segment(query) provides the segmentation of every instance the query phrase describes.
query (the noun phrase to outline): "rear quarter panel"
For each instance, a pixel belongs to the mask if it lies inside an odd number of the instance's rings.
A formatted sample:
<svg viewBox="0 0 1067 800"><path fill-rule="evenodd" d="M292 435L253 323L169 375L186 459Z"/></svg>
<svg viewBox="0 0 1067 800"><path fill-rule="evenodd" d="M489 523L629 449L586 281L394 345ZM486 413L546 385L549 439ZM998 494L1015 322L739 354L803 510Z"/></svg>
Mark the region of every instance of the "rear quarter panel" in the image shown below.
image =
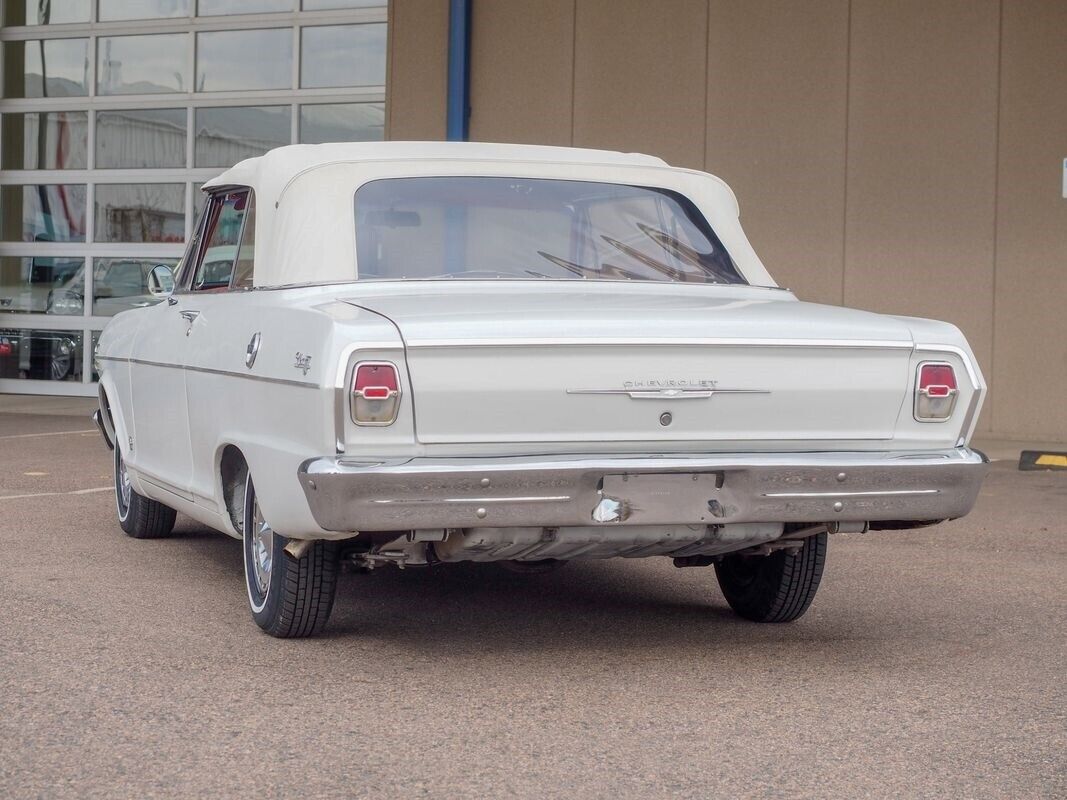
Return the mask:
<svg viewBox="0 0 1067 800"><path fill-rule="evenodd" d="M345 372L338 364L351 355L353 343L384 344L399 349L402 364L402 344L394 328L376 315L356 309L313 290L272 290L205 295L195 303L200 313L190 339L188 362L188 403L193 456L193 492L198 502L226 513L219 468L226 445L237 446L250 468L264 516L280 534L299 537L322 533L311 516L296 476L299 465L310 458L336 454L345 447L346 429L336 410L341 399L338 384ZM255 334L260 333L260 346L252 367L246 365L247 347Z"/></svg>

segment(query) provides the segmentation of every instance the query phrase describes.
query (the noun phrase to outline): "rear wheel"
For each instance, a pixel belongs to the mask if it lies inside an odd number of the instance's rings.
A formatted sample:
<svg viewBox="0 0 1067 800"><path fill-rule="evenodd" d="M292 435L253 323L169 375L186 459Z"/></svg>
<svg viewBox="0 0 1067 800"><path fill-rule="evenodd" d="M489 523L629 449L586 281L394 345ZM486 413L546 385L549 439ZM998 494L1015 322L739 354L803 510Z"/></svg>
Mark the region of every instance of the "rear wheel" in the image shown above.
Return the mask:
<svg viewBox="0 0 1067 800"><path fill-rule="evenodd" d="M176 512L167 506L138 494L132 487L127 469L120 448L116 442L115 450L115 493L118 518L123 531L133 538L144 539L165 537L172 532L176 519Z"/></svg>
<svg viewBox="0 0 1067 800"><path fill-rule="evenodd" d="M257 500L250 472L246 480L243 527L244 571L249 602L254 620L266 633L279 638L300 638L310 636L322 630L329 618L335 595L339 560L337 542L317 541L307 548L300 558L295 558L285 551L287 539L274 531L265 520Z"/></svg>
<svg viewBox="0 0 1067 800"><path fill-rule="evenodd" d="M768 556L728 555L715 566L718 582L729 605L740 616L753 621L777 623L793 621L803 615L810 605L820 584L826 558L827 534L823 533L805 539L801 549L792 552L780 550Z"/></svg>

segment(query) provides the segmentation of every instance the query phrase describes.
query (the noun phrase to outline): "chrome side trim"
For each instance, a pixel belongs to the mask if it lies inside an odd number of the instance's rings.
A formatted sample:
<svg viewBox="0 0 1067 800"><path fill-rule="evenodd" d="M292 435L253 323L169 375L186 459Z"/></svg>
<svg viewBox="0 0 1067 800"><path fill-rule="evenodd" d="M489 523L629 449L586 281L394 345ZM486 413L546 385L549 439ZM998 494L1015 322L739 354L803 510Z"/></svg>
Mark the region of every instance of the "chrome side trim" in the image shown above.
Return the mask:
<svg viewBox="0 0 1067 800"><path fill-rule="evenodd" d="M972 508L989 465L981 454L963 447L950 450L866 453L852 452L788 453L718 453L693 456L672 455L474 458L383 460L330 457L309 460L300 466L297 476L316 522L323 530L342 532L494 527L565 527L629 525L722 525L735 523L929 521L961 517ZM596 516L596 509L606 500L613 502L621 512L609 520Z"/></svg>
<svg viewBox="0 0 1067 800"><path fill-rule="evenodd" d="M255 381L315 389L321 388L318 384L313 382L253 375L227 370L159 362L145 359L127 358L101 355L96 357L102 361L111 361L187 371L226 376Z"/></svg>
<svg viewBox="0 0 1067 800"><path fill-rule="evenodd" d="M638 338L547 337L542 338L488 339L420 339L406 341L408 348L421 349L449 347L506 347L529 346L627 346L654 345L695 346L715 345L757 347L791 347L857 349L913 349L912 341L884 340L773 339L749 338Z"/></svg>
<svg viewBox="0 0 1067 800"><path fill-rule="evenodd" d="M936 489L922 489L920 490L862 491L858 492L788 492L764 493L763 497L790 498L842 497L871 497L894 496L913 496L931 494L937 494L942 490Z"/></svg>

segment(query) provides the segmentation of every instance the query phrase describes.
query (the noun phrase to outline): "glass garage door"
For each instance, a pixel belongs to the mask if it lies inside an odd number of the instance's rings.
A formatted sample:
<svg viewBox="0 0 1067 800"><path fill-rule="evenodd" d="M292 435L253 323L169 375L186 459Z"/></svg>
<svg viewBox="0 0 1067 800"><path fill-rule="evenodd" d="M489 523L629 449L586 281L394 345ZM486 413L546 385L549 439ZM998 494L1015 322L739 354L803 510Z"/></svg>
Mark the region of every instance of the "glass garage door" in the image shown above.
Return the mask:
<svg viewBox="0 0 1067 800"><path fill-rule="evenodd" d="M156 263L176 264L200 206L199 185L235 162L284 144L383 139L385 112L386 0L3 0L0 112L0 391L48 394L95 394L92 347L111 314L153 302L147 293L147 274Z"/></svg>

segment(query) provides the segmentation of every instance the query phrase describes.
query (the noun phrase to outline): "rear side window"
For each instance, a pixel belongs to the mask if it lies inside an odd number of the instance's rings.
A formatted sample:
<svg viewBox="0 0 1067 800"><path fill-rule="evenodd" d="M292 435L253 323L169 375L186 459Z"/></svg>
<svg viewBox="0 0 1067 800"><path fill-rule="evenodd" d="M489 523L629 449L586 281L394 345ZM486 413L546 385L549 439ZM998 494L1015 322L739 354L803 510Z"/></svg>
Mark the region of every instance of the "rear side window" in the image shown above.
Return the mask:
<svg viewBox="0 0 1067 800"><path fill-rule="evenodd" d="M191 290L196 291L224 290L230 288L244 288L252 285L255 216L254 209L254 193L249 189L214 194L209 200L206 208L202 239L204 244L199 250Z"/></svg>
<svg viewBox="0 0 1067 800"><path fill-rule="evenodd" d="M421 177L375 180L364 185L355 193L355 218L359 279L480 279L627 280L741 284L745 282L719 238L692 201L677 192L660 188L581 181L497 177Z"/></svg>

